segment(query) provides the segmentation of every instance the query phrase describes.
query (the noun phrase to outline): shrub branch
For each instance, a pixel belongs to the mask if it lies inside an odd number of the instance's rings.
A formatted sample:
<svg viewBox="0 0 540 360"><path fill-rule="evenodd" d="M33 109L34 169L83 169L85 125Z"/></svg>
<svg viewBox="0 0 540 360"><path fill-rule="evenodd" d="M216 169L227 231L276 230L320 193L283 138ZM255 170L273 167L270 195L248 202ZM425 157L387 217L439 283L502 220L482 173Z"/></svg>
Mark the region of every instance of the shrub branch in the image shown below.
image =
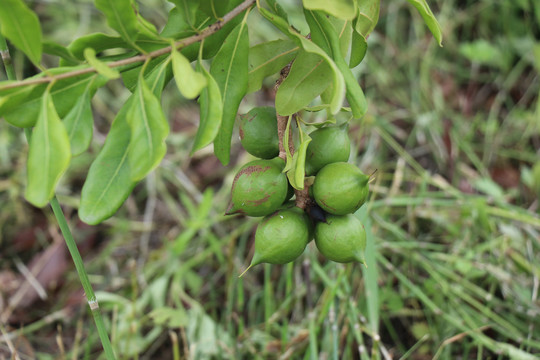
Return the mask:
<svg viewBox="0 0 540 360"><path fill-rule="evenodd" d="M210 25L199 33L190 37L175 42L174 47L179 50L194 43L199 42L220 30L225 25L256 2L256 0L246 0L239 5L216 22ZM21 81L0 86L0 90L3 90L37 84L46 83L62 79L69 78L96 72L96 69L92 67L76 70L53 76L46 76L41 78ZM114 68L146 61L172 52L172 45L164 48L156 50L147 54L143 54L120 60L107 63L110 68Z"/></svg>

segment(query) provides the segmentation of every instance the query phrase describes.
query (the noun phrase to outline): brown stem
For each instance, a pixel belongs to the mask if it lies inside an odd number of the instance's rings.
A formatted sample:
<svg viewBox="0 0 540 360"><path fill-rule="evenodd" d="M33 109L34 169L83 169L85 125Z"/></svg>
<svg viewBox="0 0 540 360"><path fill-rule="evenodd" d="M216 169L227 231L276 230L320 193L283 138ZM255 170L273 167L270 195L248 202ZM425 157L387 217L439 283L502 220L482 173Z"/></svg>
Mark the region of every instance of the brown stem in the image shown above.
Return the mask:
<svg viewBox="0 0 540 360"><path fill-rule="evenodd" d="M232 10L215 23L202 30L200 33L176 42L174 46L178 50L194 43L201 41L205 38L217 32L226 24L245 10L254 4L257 0L246 0ZM45 83L86 74L96 72L95 68L90 67L64 73L56 76L47 76L40 78L17 82L0 86L0 90L3 90L30 85ZM138 55L130 58L111 62L106 64L111 68L118 67L144 61L170 53L172 50L172 45L164 48L156 50L147 54Z"/></svg>

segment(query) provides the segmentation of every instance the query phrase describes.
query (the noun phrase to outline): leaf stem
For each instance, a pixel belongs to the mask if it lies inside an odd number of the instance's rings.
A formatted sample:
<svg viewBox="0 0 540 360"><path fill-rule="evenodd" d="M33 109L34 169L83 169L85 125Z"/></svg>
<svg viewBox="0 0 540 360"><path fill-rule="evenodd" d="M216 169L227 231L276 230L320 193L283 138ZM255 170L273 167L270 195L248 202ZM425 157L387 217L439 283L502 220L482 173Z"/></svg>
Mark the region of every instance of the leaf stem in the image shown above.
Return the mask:
<svg viewBox="0 0 540 360"><path fill-rule="evenodd" d="M103 321L97 300L94 293L76 244L61 208L55 195L50 202L53 211L56 218L69 251L73 260L82 285L86 295L98 332L107 359L112 360L116 359ZM0 50L7 76L9 80L17 80L5 38L0 33ZM28 143L30 143L31 133L31 128L25 128L25 133ZM57 79L52 79L51 84L55 81Z"/></svg>
<svg viewBox="0 0 540 360"><path fill-rule="evenodd" d="M204 29L200 33L178 41L174 43L174 47L178 50L194 43L201 41L220 30L226 24L254 4L257 0L246 0L239 5L216 22ZM8 89L36 84L45 83L57 80L74 77L90 73L96 72L95 68L89 67L60 74L56 76L47 76L40 78L8 84L0 86L0 90L4 90ZM106 64L111 68L114 68L139 62L143 62L172 52L172 45L164 48L156 50L146 54L139 55L129 58L111 62Z"/></svg>
<svg viewBox="0 0 540 360"><path fill-rule="evenodd" d="M56 196L51 199L50 203L69 251L73 260L87 299L92 315L94 319L103 348L107 359L116 359L102 318L98 302L89 279L82 259L65 217Z"/></svg>

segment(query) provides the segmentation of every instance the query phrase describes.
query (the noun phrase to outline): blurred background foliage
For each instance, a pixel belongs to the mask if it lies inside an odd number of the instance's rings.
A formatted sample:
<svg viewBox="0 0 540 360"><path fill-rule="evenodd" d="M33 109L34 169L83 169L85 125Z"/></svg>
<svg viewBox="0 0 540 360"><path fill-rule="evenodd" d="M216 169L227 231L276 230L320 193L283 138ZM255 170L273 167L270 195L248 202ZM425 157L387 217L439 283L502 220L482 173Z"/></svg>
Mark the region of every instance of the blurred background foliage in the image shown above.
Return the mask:
<svg viewBox="0 0 540 360"><path fill-rule="evenodd" d="M311 243L297 262L282 266L260 265L238 278L251 259L256 218L223 216L235 170L250 158L235 140L232 165L223 168L208 148L189 156L198 121L198 104L182 99L173 83L168 86L162 101L171 125L167 157L158 169L140 184L115 216L98 227L90 227L77 220L76 208L88 167L102 145L114 115L128 95L120 80L111 82L94 97L95 133L91 151L75 158L58 191L106 317L114 347L120 359L533 359L540 355L540 302L538 298L540 270L540 101L540 5L535 0L433 0L429 2L443 29L443 47L439 48L420 17L406 1L382 1L380 21L368 42L368 54L356 73L369 101L369 114L349 126L353 149L351 160L367 173L377 170L370 201L356 213L368 228L368 267L337 264L321 259ZM99 358L100 346L78 279L49 209L37 210L24 202L26 147L22 131L0 121L0 265L0 358L9 358L14 347L20 359ZM46 38L66 45L75 37L92 32L110 32L90 0L37 0L29 2L40 17ZM163 0L139 1L141 13L160 28L165 23L171 4ZM253 45L280 35L254 12L250 16L250 40ZM272 79L268 79L265 89L245 98L239 111L273 103ZM298 1L282 0L292 22L301 30L305 28ZM32 75L35 70L16 51L13 55L19 78ZM46 58L45 64L56 67L58 59Z"/></svg>

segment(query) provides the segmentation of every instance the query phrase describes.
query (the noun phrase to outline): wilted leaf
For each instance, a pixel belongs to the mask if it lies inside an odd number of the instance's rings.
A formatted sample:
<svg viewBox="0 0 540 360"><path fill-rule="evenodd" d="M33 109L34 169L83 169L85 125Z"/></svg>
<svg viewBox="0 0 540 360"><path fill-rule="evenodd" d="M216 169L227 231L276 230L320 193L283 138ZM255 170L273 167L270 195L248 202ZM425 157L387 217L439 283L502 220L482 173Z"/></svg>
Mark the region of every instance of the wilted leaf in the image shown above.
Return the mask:
<svg viewBox="0 0 540 360"><path fill-rule="evenodd" d="M68 135L64 126L57 114L49 92L45 92L41 101L41 107L38 119L30 140L27 167L27 175L28 181L25 193L25 197L29 202L38 207L42 207L46 205L53 196L57 184L60 178L68 168L71 156L69 140Z"/></svg>

